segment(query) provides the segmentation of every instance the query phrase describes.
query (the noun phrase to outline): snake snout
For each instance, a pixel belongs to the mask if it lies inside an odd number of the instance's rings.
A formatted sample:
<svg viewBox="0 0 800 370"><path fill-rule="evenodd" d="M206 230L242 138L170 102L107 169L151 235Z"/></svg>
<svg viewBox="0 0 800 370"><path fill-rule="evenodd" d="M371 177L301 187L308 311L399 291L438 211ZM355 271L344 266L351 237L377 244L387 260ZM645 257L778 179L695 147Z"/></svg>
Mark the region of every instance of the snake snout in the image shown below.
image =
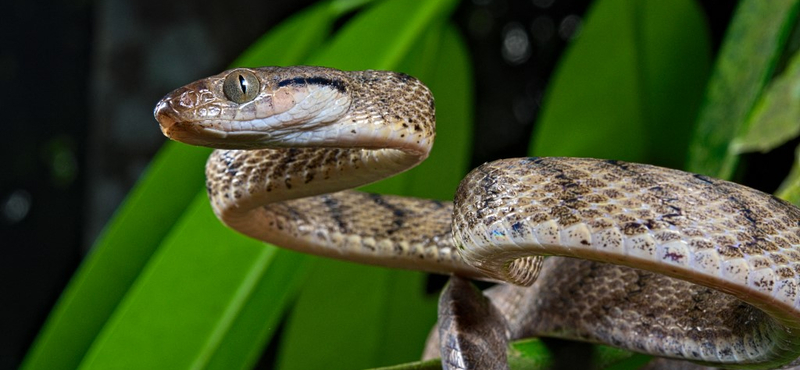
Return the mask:
<svg viewBox="0 0 800 370"><path fill-rule="evenodd" d="M159 102L154 112L154 116L159 123L162 132L168 139L191 145L214 147L224 147L215 142L220 138L224 139L226 135L225 132L213 130L206 130L183 117L170 106L169 101L166 99Z"/></svg>
<svg viewBox="0 0 800 370"><path fill-rule="evenodd" d="M154 110L154 116L160 126L162 132L166 137L171 137L172 132L175 125L180 119L176 111L171 107L169 99L162 99L157 105Z"/></svg>

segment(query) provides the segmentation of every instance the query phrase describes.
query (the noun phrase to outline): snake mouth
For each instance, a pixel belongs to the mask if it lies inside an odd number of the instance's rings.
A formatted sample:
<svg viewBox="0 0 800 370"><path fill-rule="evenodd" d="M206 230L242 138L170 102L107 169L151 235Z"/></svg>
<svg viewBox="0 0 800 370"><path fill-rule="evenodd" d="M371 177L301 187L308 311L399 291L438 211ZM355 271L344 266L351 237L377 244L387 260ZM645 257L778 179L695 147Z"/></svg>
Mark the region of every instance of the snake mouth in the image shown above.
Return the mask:
<svg viewBox="0 0 800 370"><path fill-rule="evenodd" d="M165 98L158 103L154 111L154 116L158 123L163 134L170 139L192 145L210 146L211 141L201 139L209 135L204 134L202 128L190 122L184 121L171 105L171 99ZM217 141L225 139L228 133L222 132L213 132L210 136L215 137Z"/></svg>
<svg viewBox="0 0 800 370"><path fill-rule="evenodd" d="M154 116L159 123L162 133L169 139L191 145L223 149L250 149L264 147L258 143L269 139L271 135L267 132L237 128L226 129L224 125L205 122L186 121L170 106L169 99L159 102L154 112Z"/></svg>
<svg viewBox="0 0 800 370"><path fill-rule="evenodd" d="M264 147L258 143L268 134L263 132L249 131L235 131L231 132L223 130L207 127L203 127L191 122L175 122L167 127L162 126L162 131L169 139L191 145L222 149L251 149Z"/></svg>
<svg viewBox="0 0 800 370"><path fill-rule="evenodd" d="M212 147L220 147L219 143L224 143L230 134L225 131L204 127L198 123L184 120L181 116L172 106L172 99L164 98L156 106L154 110L154 116L160 126L162 133L169 139L192 145Z"/></svg>

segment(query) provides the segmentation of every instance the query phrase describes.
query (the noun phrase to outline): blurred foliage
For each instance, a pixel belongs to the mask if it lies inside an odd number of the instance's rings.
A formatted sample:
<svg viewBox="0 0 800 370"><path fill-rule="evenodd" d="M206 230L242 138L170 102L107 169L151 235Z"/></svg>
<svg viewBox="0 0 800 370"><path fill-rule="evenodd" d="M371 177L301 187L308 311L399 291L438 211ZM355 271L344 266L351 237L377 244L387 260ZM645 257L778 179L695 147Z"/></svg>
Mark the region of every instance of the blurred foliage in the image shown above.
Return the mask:
<svg viewBox="0 0 800 370"><path fill-rule="evenodd" d="M22 369L189 368L252 368L267 344L278 340L276 369L348 369L386 366L418 358L428 331L435 320L436 298L424 294L425 275L319 259L291 252L245 238L225 228L214 218L203 189L203 166L209 150L169 142L164 147L110 223L56 305L25 360ZM797 136L800 63L794 57L783 72L776 67L783 54L797 15L797 1L742 1L712 69L707 24L695 1L641 2L630 0L598 0L589 11L580 34L564 56L548 90L530 148L531 154L615 158L678 167L685 162L692 170L728 177L742 151L771 149ZM317 3L283 22L243 53L232 66L314 64L346 69L391 69L415 75L431 87L437 100L437 143L429 160L414 170L367 187L369 191L449 199L468 168L472 133L473 81L466 46L450 20L456 0L403 1L331 0ZM548 364L550 354L536 339L513 343L509 350L512 369ZM638 368L647 359L619 350L599 348L596 357L604 369ZM791 176L780 194L796 201L800 175ZM438 361L390 366L394 369L438 368ZM352 13L335 33L333 23Z"/></svg>
<svg viewBox="0 0 800 370"><path fill-rule="evenodd" d="M683 164L691 134L710 67L710 40L702 11L693 0L663 2L640 2L624 0L597 1L588 12L578 38L565 53L549 86L532 140L531 154L538 156L564 156L609 158L678 167Z"/></svg>

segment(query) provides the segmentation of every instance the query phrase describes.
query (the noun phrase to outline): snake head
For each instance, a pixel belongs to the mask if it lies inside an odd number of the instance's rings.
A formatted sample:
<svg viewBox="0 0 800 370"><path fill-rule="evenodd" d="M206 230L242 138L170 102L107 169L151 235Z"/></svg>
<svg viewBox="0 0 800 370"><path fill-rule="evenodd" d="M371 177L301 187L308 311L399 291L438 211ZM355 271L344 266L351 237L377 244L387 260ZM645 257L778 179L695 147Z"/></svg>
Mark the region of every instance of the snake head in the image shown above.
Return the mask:
<svg viewBox="0 0 800 370"><path fill-rule="evenodd" d="M351 101L347 93L348 81L341 71L319 67L267 67L255 69L241 68L226 71L214 76L196 81L173 91L160 100L153 113L165 135L171 139L193 145L230 149L245 149L295 146L299 143L314 145L314 141L325 141L324 127L343 118L349 109Z"/></svg>

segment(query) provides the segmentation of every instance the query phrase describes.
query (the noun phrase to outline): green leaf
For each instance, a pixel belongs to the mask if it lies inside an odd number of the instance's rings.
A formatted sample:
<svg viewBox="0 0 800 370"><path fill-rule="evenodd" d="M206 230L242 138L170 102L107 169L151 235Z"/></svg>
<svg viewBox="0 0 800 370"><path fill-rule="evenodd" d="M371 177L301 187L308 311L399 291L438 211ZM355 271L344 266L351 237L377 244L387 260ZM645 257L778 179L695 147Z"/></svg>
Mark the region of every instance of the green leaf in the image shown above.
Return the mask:
<svg viewBox="0 0 800 370"><path fill-rule="evenodd" d="M290 308L296 294L306 277L310 265L308 256L291 251L270 246L266 252L275 254L263 265L266 269L252 288L246 304L242 306L234 320L228 327L228 333L217 342L216 349L206 362L206 369L230 369L238 367L244 369L253 367L277 329L286 309Z"/></svg>
<svg viewBox="0 0 800 370"><path fill-rule="evenodd" d="M795 54L790 63L789 67L779 77L772 81L756 105L749 121L746 125L746 132L734 139L731 145L731 150L737 154L754 151L767 152L796 137L800 134L800 54Z"/></svg>
<svg viewBox="0 0 800 370"><path fill-rule="evenodd" d="M335 7L328 1L317 3L304 11L288 19L264 35L246 50L232 63L230 67L257 67L269 65L279 66L295 64L306 59L310 53L322 45L332 26L338 14L334 11Z"/></svg>
<svg viewBox="0 0 800 370"><path fill-rule="evenodd" d="M798 9L798 0L778 0L774 1L744 0L739 4L723 44L706 92L705 102L700 114L696 131L690 149L688 170L724 179L730 177L738 160L737 154L730 146L733 138L747 129L746 125L755 105L772 75L790 32L795 23Z"/></svg>
<svg viewBox="0 0 800 370"><path fill-rule="evenodd" d="M144 269L97 338L81 364L81 369L131 368L205 368L218 354L221 345L235 328L247 338L263 345L263 330L254 330L253 324L265 322L275 325L285 306L278 298L288 300L295 275L278 276L283 284L273 283L272 302L260 301L260 317L245 328L240 325L240 316L249 304L254 292L268 271L273 275L279 272L270 270L278 255L278 250L229 230L214 217L205 194L198 194L192 205ZM239 361L255 359L251 343L243 346L224 349L228 358L233 350ZM303 256L292 253L288 257L301 264L295 268L302 269Z"/></svg>
<svg viewBox="0 0 800 370"><path fill-rule="evenodd" d="M277 369L354 369L396 362L419 356L421 345L410 340L419 335L419 327L420 317L425 317L427 331L435 321L435 299L424 300L421 295L424 285L424 274L390 270L329 260L319 260L311 276L320 276L306 284L287 322L279 353ZM403 328L392 327L391 322L397 322L397 312L392 312L393 304L412 309L406 315L407 326ZM391 359L380 357L387 343L401 345ZM394 336L405 332L406 336ZM410 344L417 348L407 349Z"/></svg>
<svg viewBox="0 0 800 370"><path fill-rule="evenodd" d="M418 2L387 0L374 5L365 11L368 16L359 16L346 24L328 45L312 58L310 64L327 66L347 70L377 69L392 70L396 68L421 35L432 24L441 23L457 4L456 0L434 0Z"/></svg>
<svg viewBox="0 0 800 370"><path fill-rule="evenodd" d="M133 190L107 226L93 248L73 277L49 317L22 364L21 369L75 369L97 335L172 226L197 193L203 181L203 164L211 150L168 142L151 162L146 174Z"/></svg>
<svg viewBox="0 0 800 370"><path fill-rule="evenodd" d="M709 67L709 38L701 10L694 2L687 0L664 2L642 2L630 0L605 0L594 3L578 36L564 56L548 89L529 153L539 156L576 156L610 158L661 164L675 167L683 163L683 150L674 150L688 145L691 125L696 114Z"/></svg>

